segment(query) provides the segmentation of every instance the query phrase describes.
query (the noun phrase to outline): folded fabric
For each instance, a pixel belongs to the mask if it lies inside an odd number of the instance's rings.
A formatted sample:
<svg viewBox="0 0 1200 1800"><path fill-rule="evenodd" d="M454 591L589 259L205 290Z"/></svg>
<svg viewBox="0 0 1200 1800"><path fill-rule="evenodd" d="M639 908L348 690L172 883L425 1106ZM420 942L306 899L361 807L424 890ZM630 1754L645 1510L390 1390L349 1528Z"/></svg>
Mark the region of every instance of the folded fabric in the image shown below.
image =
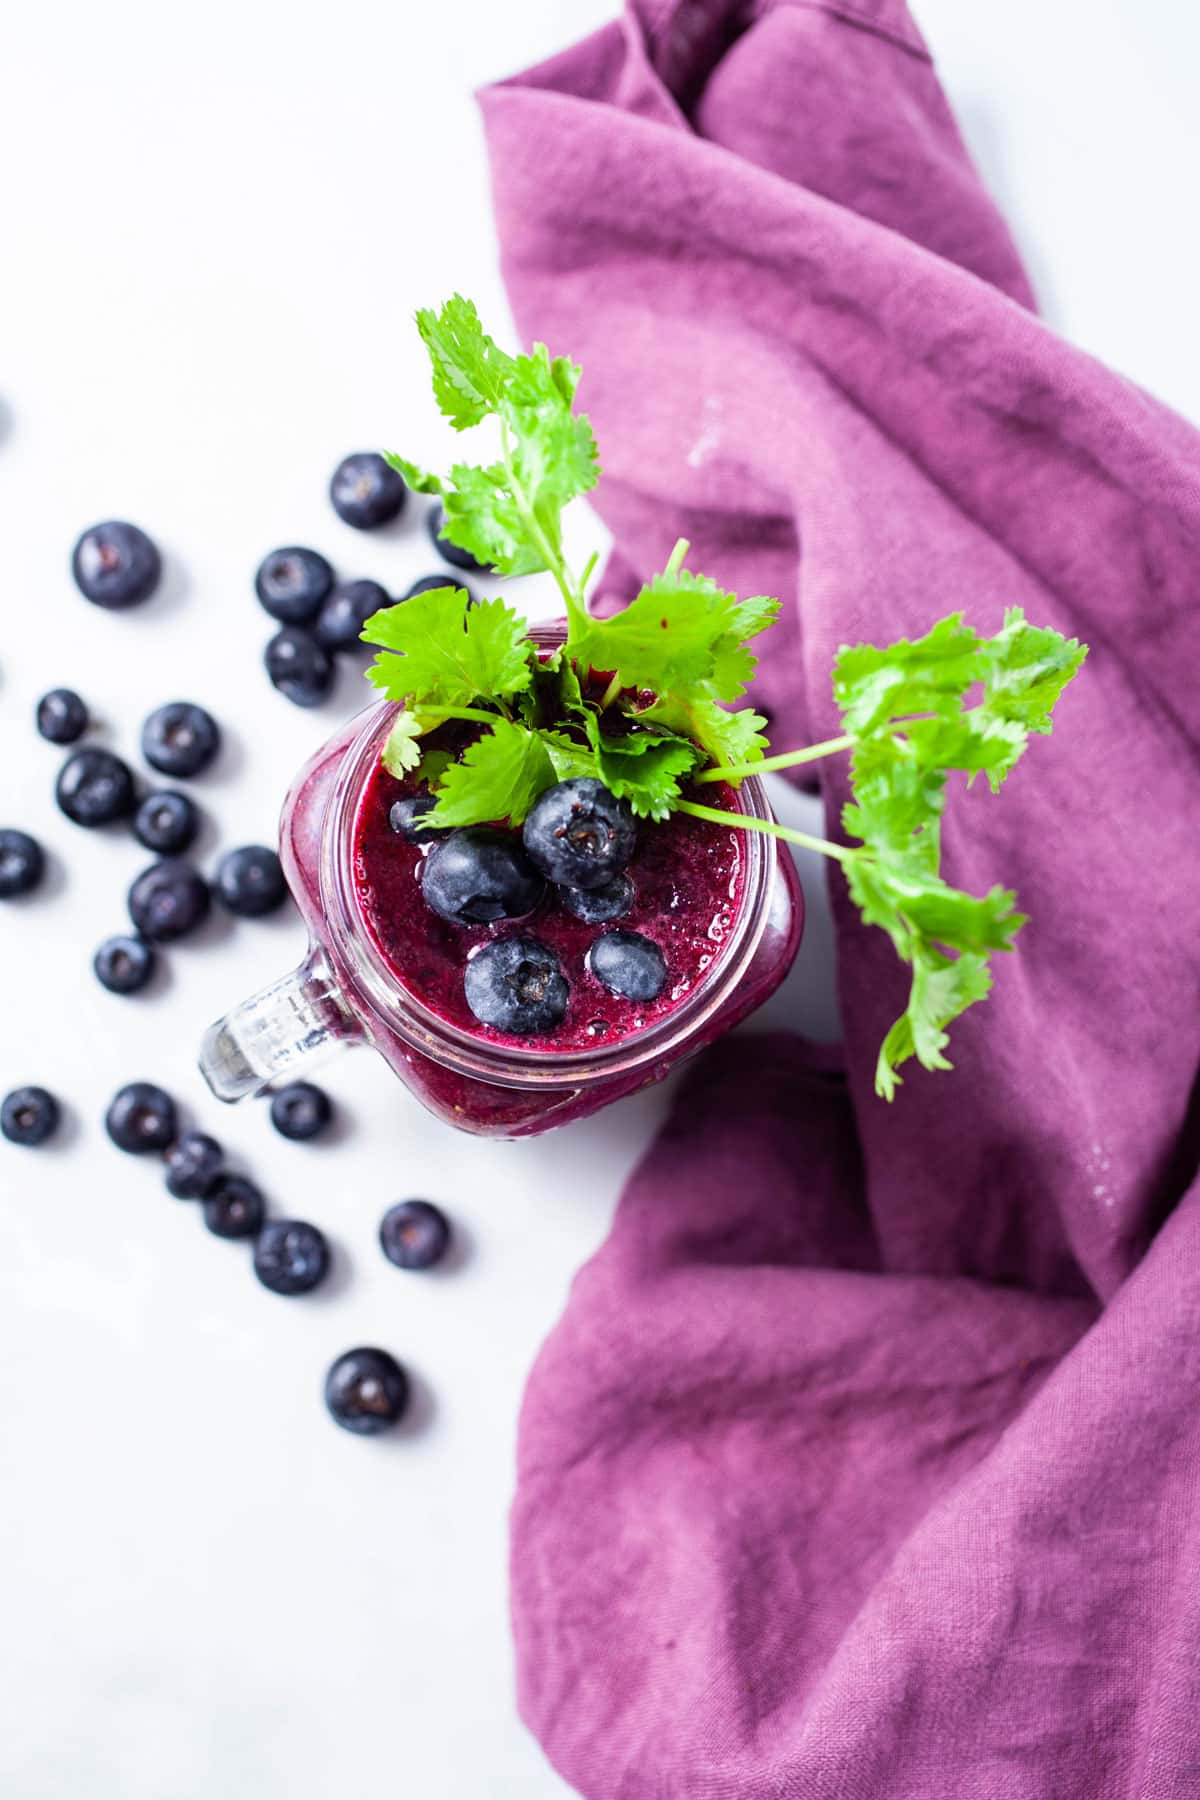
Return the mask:
<svg viewBox="0 0 1200 1800"><path fill-rule="evenodd" d="M991 995L954 1026L952 1075L908 1067L893 1107L871 1092L876 1047L903 1003L905 976L885 935L863 925L832 873L846 1068L790 1037L728 1039L696 1066L533 1372L522 1417L512 1582L521 1710L556 1765L588 1800L1156 1800L1200 1794L1196 1643L1200 1640L1200 1199L1191 1187L1200 1155L1200 680L1200 439L1187 424L1040 323L1010 238L971 168L920 37L899 0L643 1L582 46L483 96L506 276L521 329L585 364L582 396L606 455L597 505L616 536L605 588L614 604L686 534L697 564L741 592L779 591L787 619L763 644L776 747L835 734L830 667L841 643L918 634L951 609L991 632L1009 604L1092 645L1088 666L1000 795L956 795L943 837L947 879L975 890L1011 884L1031 918ZM821 764L831 831L846 796L844 770Z"/></svg>

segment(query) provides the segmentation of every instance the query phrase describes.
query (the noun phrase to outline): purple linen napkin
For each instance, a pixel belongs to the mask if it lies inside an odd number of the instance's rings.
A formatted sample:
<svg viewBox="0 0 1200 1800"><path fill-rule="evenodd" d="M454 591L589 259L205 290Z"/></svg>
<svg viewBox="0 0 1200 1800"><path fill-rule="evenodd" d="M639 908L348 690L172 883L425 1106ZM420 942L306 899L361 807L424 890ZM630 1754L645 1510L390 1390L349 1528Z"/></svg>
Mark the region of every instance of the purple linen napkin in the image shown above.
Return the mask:
<svg viewBox="0 0 1200 1800"><path fill-rule="evenodd" d="M729 1039L698 1064L537 1364L524 1407L513 1534L513 1596L522 1713L587 1800L1151 1800L1200 1795L1200 1235L1196 1192L1200 1011L1200 439L1182 420L1051 333L1036 317L1012 243L971 168L919 36L900 1L642 4L581 46L484 97L506 274L522 330L578 357L607 472L596 501L617 539L606 587L615 602L685 534L699 566L743 592L780 591L788 618L763 645L776 748L835 733L830 664L842 642L918 634L952 608L990 632L1008 604L1092 644L1087 667L1000 796L956 796L944 835L948 879L980 891L1001 879L1032 917L1014 957L998 959L995 994L953 1026L953 1075L912 1066L892 1108L871 1093L876 1047L903 1002L905 977L884 934L864 927L832 875L848 1079L796 1038ZM821 764L832 825L846 796L843 772Z"/></svg>

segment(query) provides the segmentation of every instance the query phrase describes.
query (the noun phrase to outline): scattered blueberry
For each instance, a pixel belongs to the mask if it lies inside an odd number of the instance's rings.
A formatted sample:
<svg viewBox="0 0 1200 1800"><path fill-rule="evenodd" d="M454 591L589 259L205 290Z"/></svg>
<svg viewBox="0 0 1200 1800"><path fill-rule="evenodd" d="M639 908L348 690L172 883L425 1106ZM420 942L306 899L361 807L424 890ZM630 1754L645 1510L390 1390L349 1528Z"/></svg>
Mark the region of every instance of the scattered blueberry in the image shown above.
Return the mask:
<svg viewBox="0 0 1200 1800"><path fill-rule="evenodd" d="M300 625L312 622L333 585L334 571L325 557L309 548L292 546L277 549L264 558L256 573L255 588L260 603L272 617L287 625Z"/></svg>
<svg viewBox="0 0 1200 1800"><path fill-rule="evenodd" d="M627 930L616 930L599 934L588 952L587 965L591 973L611 992L621 997L641 1001L653 1000L659 995L666 981L667 967L663 953L657 945L639 933Z"/></svg>
<svg viewBox="0 0 1200 1800"><path fill-rule="evenodd" d="M327 1240L317 1227L302 1221L281 1220L267 1223L259 1235L254 1254L254 1270L261 1283L275 1293L292 1296L310 1292L325 1278L331 1262Z"/></svg>
<svg viewBox="0 0 1200 1800"><path fill-rule="evenodd" d="M177 778L186 778L198 774L211 763L220 746L220 730L215 720L205 709L191 702L175 701L157 708L144 723L141 736L142 753L148 763L159 772Z"/></svg>
<svg viewBox="0 0 1200 1800"><path fill-rule="evenodd" d="M331 1122L333 1110L328 1095L313 1083L298 1080L283 1087L273 1094L270 1104L270 1116L272 1124L281 1135L293 1141L308 1141L320 1135Z"/></svg>
<svg viewBox="0 0 1200 1800"><path fill-rule="evenodd" d="M149 794L138 805L134 818L133 831L139 843L149 850L163 856L177 855L191 847L199 828L199 813L193 801L184 793L174 790L165 790Z"/></svg>
<svg viewBox="0 0 1200 1800"><path fill-rule="evenodd" d="M0 899L13 898L33 891L42 880L45 870L44 853L38 841L24 831L14 828L0 828Z"/></svg>
<svg viewBox="0 0 1200 1800"><path fill-rule="evenodd" d="M413 582L403 597L406 601L423 592L431 591L453 585L466 594L469 606L474 606L476 602L474 595L463 581L450 578L443 574L422 577Z"/></svg>
<svg viewBox="0 0 1200 1800"><path fill-rule="evenodd" d="M167 1149L177 1135L177 1116L174 1102L165 1091L153 1084L139 1081L123 1086L114 1097L105 1115L105 1126L110 1139L118 1148L131 1153L161 1152Z"/></svg>
<svg viewBox="0 0 1200 1800"><path fill-rule="evenodd" d="M476 559L470 552L451 542L440 535L445 524L446 516L443 504L439 499L430 509L426 516L427 530L435 548L444 559L456 568L477 573L487 573L487 567Z"/></svg>
<svg viewBox="0 0 1200 1800"><path fill-rule="evenodd" d="M527 817L522 831L525 848L534 863L548 879L570 888L591 890L604 887L630 862L636 843L636 824L629 803L614 796L601 782L589 776L562 781L541 793Z"/></svg>
<svg viewBox="0 0 1200 1800"><path fill-rule="evenodd" d="M408 1270L425 1270L437 1264L447 1252L451 1237L449 1222L439 1208L424 1200L410 1200L398 1203L389 1209L382 1218L379 1230L380 1245L386 1258L397 1267Z"/></svg>
<svg viewBox="0 0 1200 1800"><path fill-rule="evenodd" d="M391 805L388 815L390 829L401 837L405 842L414 843L432 840L440 829L436 826L422 823L425 817L437 804L436 797L428 792L423 792L403 797Z"/></svg>
<svg viewBox="0 0 1200 1800"><path fill-rule="evenodd" d="M202 1204L205 1226L215 1235L230 1239L243 1239L257 1236L265 1221L266 1209L264 1197L256 1185L245 1177L226 1173L218 1175L203 1197Z"/></svg>
<svg viewBox="0 0 1200 1800"><path fill-rule="evenodd" d="M31 1085L15 1089L6 1095L0 1105L0 1133L12 1143L27 1147L39 1146L52 1136L61 1121L59 1104L52 1094L40 1086Z"/></svg>
<svg viewBox="0 0 1200 1800"><path fill-rule="evenodd" d="M622 872L600 888L587 890L564 887L559 892L559 898L565 910L583 922L590 924L608 923L624 917L631 909L634 899L634 884L627 873Z"/></svg>
<svg viewBox="0 0 1200 1800"><path fill-rule="evenodd" d="M122 995L132 994L142 989L150 980L156 964L156 955L151 945L138 936L123 934L109 937L98 947L93 960L93 968L98 980L108 991Z"/></svg>
<svg viewBox="0 0 1200 1800"><path fill-rule="evenodd" d="M153 864L138 876L130 887L127 898L128 910L135 929L152 943L168 943L184 937L201 924L208 915L210 900L210 887L196 868L184 859L172 858Z"/></svg>
<svg viewBox="0 0 1200 1800"><path fill-rule="evenodd" d="M326 1406L335 1422L347 1430L360 1435L375 1435L394 1425L404 1413L409 1400L410 1384L404 1369L388 1352L372 1347L361 1347L345 1352L335 1360L327 1374L324 1393Z"/></svg>
<svg viewBox="0 0 1200 1800"><path fill-rule="evenodd" d="M334 664L329 654L311 632L295 626L282 628L269 642L264 653L264 662L269 678L276 689L296 705L307 707L319 705L329 693L334 677Z"/></svg>
<svg viewBox="0 0 1200 1800"><path fill-rule="evenodd" d="M56 799L61 811L75 823L90 829L128 817L134 810L136 801L134 778L128 765L108 750L97 748L86 748L74 752L62 766L56 781Z"/></svg>
<svg viewBox="0 0 1200 1800"><path fill-rule="evenodd" d="M72 572L77 585L87 599L107 609L123 609L144 601L155 590L161 575L161 559L158 549L146 533L136 526L123 521L106 521L92 527L81 535L72 552Z"/></svg>
<svg viewBox="0 0 1200 1800"><path fill-rule="evenodd" d="M453 831L433 848L422 867L422 890L426 903L440 916L454 923L471 925L524 916L533 910L544 894L544 883L514 835L493 828L474 826Z"/></svg>
<svg viewBox="0 0 1200 1800"><path fill-rule="evenodd" d="M328 651L337 654L362 648L361 634L367 620L375 613L391 605L390 596L380 583L364 579L338 585L322 604L313 629L317 641Z"/></svg>
<svg viewBox="0 0 1200 1800"><path fill-rule="evenodd" d="M358 529L369 530L389 522L400 514L407 499L408 489L400 474L390 466L383 456L375 452L349 454L337 467L331 479L329 493L334 510L344 522Z"/></svg>
<svg viewBox="0 0 1200 1800"><path fill-rule="evenodd" d="M485 943L467 962L464 980L465 997L472 1013L483 1024L514 1035L530 1035L553 1030L564 1020L570 989L555 952L536 938L508 937Z"/></svg>
<svg viewBox="0 0 1200 1800"><path fill-rule="evenodd" d="M230 851L223 856L218 866L215 885L218 898L227 910L239 917L254 918L273 912L287 899L288 891L279 857L274 850L262 845L248 845Z"/></svg>
<svg viewBox="0 0 1200 1800"><path fill-rule="evenodd" d="M223 1154L220 1144L209 1135L198 1131L188 1131L167 1148L165 1185L174 1197L182 1199L203 1199L223 1172Z"/></svg>
<svg viewBox="0 0 1200 1800"><path fill-rule="evenodd" d="M62 688L49 691L39 700L36 710L37 729L44 739L59 745L74 743L82 736L89 723L88 709L80 696L71 689Z"/></svg>

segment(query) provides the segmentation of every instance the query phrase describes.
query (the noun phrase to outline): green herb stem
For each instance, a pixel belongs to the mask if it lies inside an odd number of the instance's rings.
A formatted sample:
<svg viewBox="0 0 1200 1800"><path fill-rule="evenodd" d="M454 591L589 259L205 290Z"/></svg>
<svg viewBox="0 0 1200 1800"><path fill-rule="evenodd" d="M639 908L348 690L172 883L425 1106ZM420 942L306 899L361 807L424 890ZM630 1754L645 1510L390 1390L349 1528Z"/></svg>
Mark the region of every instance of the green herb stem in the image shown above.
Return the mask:
<svg viewBox="0 0 1200 1800"><path fill-rule="evenodd" d="M750 815L708 807L698 803L680 800L676 803L675 810L715 823L774 836L845 863L852 861L860 852L813 836L796 829Z"/></svg>
<svg viewBox="0 0 1200 1800"><path fill-rule="evenodd" d="M411 709L422 719L457 720L494 726L502 715L496 712L489 712L482 709L467 707L455 708L431 706L420 703Z"/></svg>
<svg viewBox="0 0 1200 1800"><path fill-rule="evenodd" d="M512 441L507 422L502 421L502 458L517 509L545 563L555 580L565 601L569 621L568 640L571 635L571 628L585 629L588 621L580 589L573 584L569 569L559 548L552 543L543 528L529 495L517 474L512 452Z"/></svg>
<svg viewBox="0 0 1200 1800"><path fill-rule="evenodd" d="M750 763L725 765L708 768L694 778L697 784L711 783L724 780L740 779L744 777L799 766L854 747L857 739L847 734L792 752L782 753Z"/></svg>
<svg viewBox="0 0 1200 1800"><path fill-rule="evenodd" d="M622 689L622 685L619 670L612 677L600 702L600 712L602 713L615 702Z"/></svg>

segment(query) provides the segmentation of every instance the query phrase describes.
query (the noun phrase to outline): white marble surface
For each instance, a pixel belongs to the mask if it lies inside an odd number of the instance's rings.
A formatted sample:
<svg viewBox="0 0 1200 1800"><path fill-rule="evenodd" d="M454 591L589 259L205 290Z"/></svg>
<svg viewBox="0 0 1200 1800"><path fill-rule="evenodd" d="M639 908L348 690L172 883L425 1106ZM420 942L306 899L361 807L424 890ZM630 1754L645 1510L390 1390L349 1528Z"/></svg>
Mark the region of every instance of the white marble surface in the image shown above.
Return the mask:
<svg viewBox="0 0 1200 1800"><path fill-rule="evenodd" d="M47 894L1 915L0 1090L33 1079L60 1091L71 1111L61 1143L37 1155L0 1145L0 1790L10 1800L327 1800L547 1800L566 1792L515 1718L505 1603L505 1527L516 1411L526 1370L664 1105L653 1093L536 1144L489 1147L428 1121L366 1051L329 1066L341 1120L336 1143L306 1149L275 1138L260 1104L226 1112L205 1098L192 1061L208 1018L298 958L296 920L220 926L173 954L161 989L132 1003L103 994L89 973L92 946L123 920L123 889L143 858L128 838L78 832L48 802L59 753L32 734L33 700L52 683L77 685L103 720L103 739L132 754L143 714L170 696L207 702L227 727L227 750L196 788L210 822L202 848L269 837L287 776L356 696L349 671L330 711L306 715L271 695L257 661L268 627L249 590L257 558L278 541L314 541L342 568L399 587L431 563L419 529L364 539L336 522L322 495L329 468L345 450L392 440L437 453L441 442L406 319L413 306L460 285L495 319L504 316L471 86L547 53L608 16L609 0L446 0L434 10L367 0L354 9L223 0L189 12L137 0L9 13L0 33L5 274L0 289L0 498L4 580L0 642L0 820L33 828L55 859ZM1191 171L1197 163L1196 24L1167 0L981 8L924 0L917 6L971 140L1015 225L1056 323L1194 415L1200 413ZM337 1243L338 1275L327 1293L290 1303L258 1289L242 1248L213 1240L148 1168L109 1148L98 1119L113 1087L137 1076L162 1080L259 1175L277 1208L316 1219ZM390 1345L420 1377L419 1429L377 1446L338 1433L321 1412L319 1383L330 1356L362 1340ZM82 603L66 576L67 549L82 524L112 514L140 520L160 538L171 570L164 595L141 613L110 617ZM391 1270L373 1245L382 1206L405 1194L428 1194L452 1212L468 1249L461 1268L424 1280ZM774 1016L829 1026L828 939L819 921ZM549 598L525 583L531 612Z"/></svg>

